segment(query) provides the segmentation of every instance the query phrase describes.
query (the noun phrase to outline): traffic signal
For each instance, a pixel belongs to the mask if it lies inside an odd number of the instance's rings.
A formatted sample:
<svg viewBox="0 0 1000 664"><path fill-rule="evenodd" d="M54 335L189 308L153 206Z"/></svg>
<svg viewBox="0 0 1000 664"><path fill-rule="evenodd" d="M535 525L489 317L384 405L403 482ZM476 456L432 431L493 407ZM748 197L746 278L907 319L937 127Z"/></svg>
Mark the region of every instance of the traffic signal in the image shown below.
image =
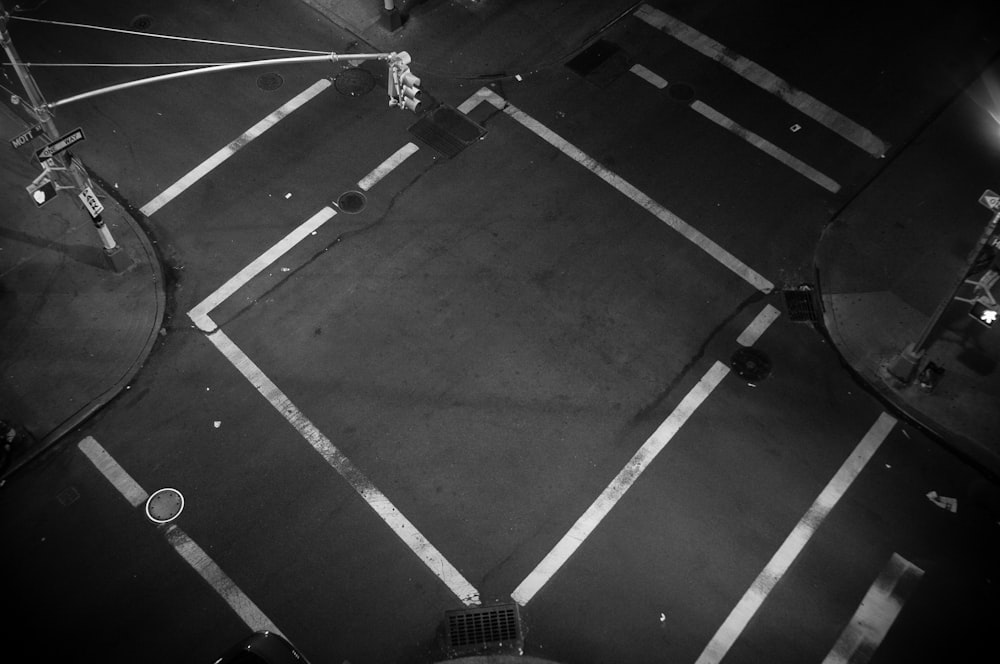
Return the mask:
<svg viewBox="0 0 1000 664"><path fill-rule="evenodd" d="M54 198L58 195L58 190L56 184L45 174L43 174L25 188L33 199L36 205L40 207Z"/></svg>
<svg viewBox="0 0 1000 664"><path fill-rule="evenodd" d="M991 301L992 298L979 297L973 302L969 314L979 322L988 327L992 327L997 320L998 310L996 303Z"/></svg>
<svg viewBox="0 0 1000 664"><path fill-rule="evenodd" d="M411 58L407 51L392 53L389 57L389 73L388 84L389 106L396 106L415 112L421 102L417 97L420 92L419 87L421 80L410 71L409 65Z"/></svg>

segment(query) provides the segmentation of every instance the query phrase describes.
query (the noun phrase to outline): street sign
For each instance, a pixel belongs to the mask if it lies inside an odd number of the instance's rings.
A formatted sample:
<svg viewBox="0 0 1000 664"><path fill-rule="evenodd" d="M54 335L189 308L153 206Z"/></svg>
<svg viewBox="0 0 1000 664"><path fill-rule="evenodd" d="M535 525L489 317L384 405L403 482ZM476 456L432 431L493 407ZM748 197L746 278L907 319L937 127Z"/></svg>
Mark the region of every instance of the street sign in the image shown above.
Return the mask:
<svg viewBox="0 0 1000 664"><path fill-rule="evenodd" d="M91 188L92 187L87 186L78 195L92 217L96 218L100 215L104 208Z"/></svg>
<svg viewBox="0 0 1000 664"><path fill-rule="evenodd" d="M1000 211L1000 195L988 189L980 196L979 203L982 205L993 211Z"/></svg>
<svg viewBox="0 0 1000 664"><path fill-rule="evenodd" d="M40 161L48 159L70 147L74 144L85 139L82 128L78 128L43 147L35 151L35 155Z"/></svg>
<svg viewBox="0 0 1000 664"><path fill-rule="evenodd" d="M43 128L39 125L34 125L23 133L10 140L12 147L16 149L29 143L34 138L43 134L44 132Z"/></svg>

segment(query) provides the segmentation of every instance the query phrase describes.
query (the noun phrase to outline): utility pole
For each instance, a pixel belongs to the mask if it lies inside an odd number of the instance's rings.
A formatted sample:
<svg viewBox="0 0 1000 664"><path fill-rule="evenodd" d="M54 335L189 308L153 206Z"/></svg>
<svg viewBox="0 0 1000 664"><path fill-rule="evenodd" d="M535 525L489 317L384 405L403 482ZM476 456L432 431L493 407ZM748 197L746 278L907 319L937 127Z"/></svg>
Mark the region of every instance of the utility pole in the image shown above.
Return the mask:
<svg viewBox="0 0 1000 664"><path fill-rule="evenodd" d="M0 41L26 93L31 105L30 111L42 128L49 142L54 142L60 139L61 135L53 121L51 112L29 70L22 62L11 40L7 27L9 15L0 0ZM73 183L72 187L80 197L97 203L92 192L90 179L81 161L64 152L50 156L54 166L52 170L68 174ZM117 272L122 272L130 266L130 260L122 249L115 241L100 214L100 207L93 208L88 205L88 210L98 210L89 212L102 243L105 255L111 268ZM18 97L13 97L12 102L18 103Z"/></svg>
<svg viewBox="0 0 1000 664"><path fill-rule="evenodd" d="M395 5L395 0L384 0L382 13L383 25L387 30L392 31L399 29L402 25L402 18L398 9Z"/></svg>

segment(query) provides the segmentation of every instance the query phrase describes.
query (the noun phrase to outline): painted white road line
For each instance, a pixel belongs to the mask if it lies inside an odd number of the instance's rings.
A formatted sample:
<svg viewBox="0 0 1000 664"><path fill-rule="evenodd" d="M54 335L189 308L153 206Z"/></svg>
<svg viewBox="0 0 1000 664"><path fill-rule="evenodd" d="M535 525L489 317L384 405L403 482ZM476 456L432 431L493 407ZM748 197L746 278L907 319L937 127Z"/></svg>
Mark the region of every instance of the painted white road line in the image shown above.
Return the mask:
<svg viewBox="0 0 1000 664"><path fill-rule="evenodd" d="M882 413L796 526L719 628L695 664L716 664L721 661L772 590L806 545L818 527L857 477L891 431L897 420L886 413Z"/></svg>
<svg viewBox="0 0 1000 664"><path fill-rule="evenodd" d="M324 207L241 270L205 299L187 313L198 328L205 332L212 332L216 327L215 323L207 316L210 312L244 285L264 270L293 247L331 218L336 215L336 211L329 207Z"/></svg>
<svg viewBox="0 0 1000 664"><path fill-rule="evenodd" d="M917 582L924 574L922 569L894 553L886 567L870 588L837 642L822 664L867 664L887 634Z"/></svg>
<svg viewBox="0 0 1000 664"><path fill-rule="evenodd" d="M134 507L138 507L144 504L148 498L148 494L110 455L93 437L89 436L78 442L78 447L105 477L123 496Z"/></svg>
<svg viewBox="0 0 1000 664"><path fill-rule="evenodd" d="M367 175L358 182L358 187L364 191L368 190L406 159L418 150L418 146L410 142L403 146Z"/></svg>
<svg viewBox="0 0 1000 664"><path fill-rule="evenodd" d="M780 148L772 144L701 101L695 100L689 106L701 115L743 139L755 147L834 194L840 190L840 185L831 178Z"/></svg>
<svg viewBox="0 0 1000 664"><path fill-rule="evenodd" d="M772 305L767 304L751 323L748 327L743 330L737 339L737 343L743 346L752 346L770 325L775 320L780 316L780 311Z"/></svg>
<svg viewBox="0 0 1000 664"><path fill-rule="evenodd" d="M267 630L281 634L271 620L258 608L202 549L175 525L169 525L165 531L166 538L178 553L227 603L251 630ZM78 447L114 487L136 508L146 503L148 495L93 437L88 436L78 443Z"/></svg>
<svg viewBox="0 0 1000 664"><path fill-rule="evenodd" d="M504 112L547 142L615 188L621 193L665 223L757 289L767 293L773 291L773 284L720 246L619 176L612 172L552 131L487 88L483 88L463 104L471 109L479 102L486 101Z"/></svg>
<svg viewBox="0 0 1000 664"><path fill-rule="evenodd" d="M640 64L635 64L630 69L630 71L651 84L660 89L664 89L668 86L668 82L657 74Z"/></svg>
<svg viewBox="0 0 1000 664"><path fill-rule="evenodd" d="M721 64L756 85L779 98L873 156L883 157L889 146L868 130L809 95L795 88L755 62L736 54L718 42L700 33L690 26L647 4L642 4L633 15L649 25L672 36L691 48Z"/></svg>
<svg viewBox="0 0 1000 664"><path fill-rule="evenodd" d="M214 589L251 630L258 631L265 630L281 634L275 625L235 583L222 570L207 554L176 525L169 525L164 533L168 541L182 558Z"/></svg>
<svg viewBox="0 0 1000 664"><path fill-rule="evenodd" d="M717 361L667 418L647 440L595 501L511 595L521 606L525 605L558 570L592 532L646 468L666 446L687 420L729 372L728 367ZM738 337L738 341L745 346L752 345L781 313L771 305L767 305Z"/></svg>
<svg viewBox="0 0 1000 664"><path fill-rule="evenodd" d="M674 410L647 440L599 496L546 556L512 592L511 597L520 605L525 606L562 566L587 538L679 430L729 372L729 367L717 361L682 400Z"/></svg>
<svg viewBox="0 0 1000 664"><path fill-rule="evenodd" d="M835 194L840 189L840 185L829 177L756 134L751 132L718 111L699 100L695 100L689 106L695 111L756 147L775 159ZM656 87L661 89L667 87L667 81L641 65L637 64L632 66L631 71Z"/></svg>
<svg viewBox="0 0 1000 664"><path fill-rule="evenodd" d="M352 487L391 529L462 602L469 606L479 605L479 593L361 471L318 429L220 328L206 336L247 380Z"/></svg>
<svg viewBox="0 0 1000 664"><path fill-rule="evenodd" d="M233 141L210 157L140 208L143 215L150 216L249 143L292 112L303 105L331 85L331 79L321 79L305 90L297 95L249 129Z"/></svg>

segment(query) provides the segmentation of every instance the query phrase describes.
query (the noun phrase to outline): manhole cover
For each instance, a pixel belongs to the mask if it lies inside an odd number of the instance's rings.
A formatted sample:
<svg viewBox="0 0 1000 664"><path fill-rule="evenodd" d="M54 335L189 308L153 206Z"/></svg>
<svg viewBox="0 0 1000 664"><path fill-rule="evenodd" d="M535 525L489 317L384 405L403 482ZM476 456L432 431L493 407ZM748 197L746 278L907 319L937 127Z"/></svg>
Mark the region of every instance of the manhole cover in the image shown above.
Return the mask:
<svg viewBox="0 0 1000 664"><path fill-rule="evenodd" d="M277 89L283 85L283 78L277 73L272 72L270 73L266 73L258 77L257 81L257 85L261 90L268 91L272 91Z"/></svg>
<svg viewBox="0 0 1000 664"><path fill-rule="evenodd" d="M352 96L358 96L369 93L375 86L375 78L373 74L367 70L359 68L349 68L344 70L336 76L334 83L336 90L341 93Z"/></svg>
<svg viewBox="0 0 1000 664"><path fill-rule="evenodd" d="M140 30L140 31L149 29L152 23L152 17L146 14L142 14L133 18L130 22L130 27L135 30Z"/></svg>
<svg viewBox="0 0 1000 664"><path fill-rule="evenodd" d="M350 213L356 213L361 211L366 205L366 197L360 192L354 191L344 192L338 199L337 205L343 212Z"/></svg>
<svg viewBox="0 0 1000 664"><path fill-rule="evenodd" d="M768 376L771 370L771 360L762 352L752 348L745 347L738 350L733 354L730 364L734 372L741 377L750 382L760 381Z"/></svg>
<svg viewBox="0 0 1000 664"><path fill-rule="evenodd" d="M694 89L691 85L684 83L676 83L668 85L667 93L675 100L687 102L692 100L695 94Z"/></svg>
<svg viewBox="0 0 1000 664"><path fill-rule="evenodd" d="M181 493L175 489L171 488L164 488L153 493L146 502L146 513L149 519L157 523L166 523L176 518L182 512L184 505L184 499Z"/></svg>

